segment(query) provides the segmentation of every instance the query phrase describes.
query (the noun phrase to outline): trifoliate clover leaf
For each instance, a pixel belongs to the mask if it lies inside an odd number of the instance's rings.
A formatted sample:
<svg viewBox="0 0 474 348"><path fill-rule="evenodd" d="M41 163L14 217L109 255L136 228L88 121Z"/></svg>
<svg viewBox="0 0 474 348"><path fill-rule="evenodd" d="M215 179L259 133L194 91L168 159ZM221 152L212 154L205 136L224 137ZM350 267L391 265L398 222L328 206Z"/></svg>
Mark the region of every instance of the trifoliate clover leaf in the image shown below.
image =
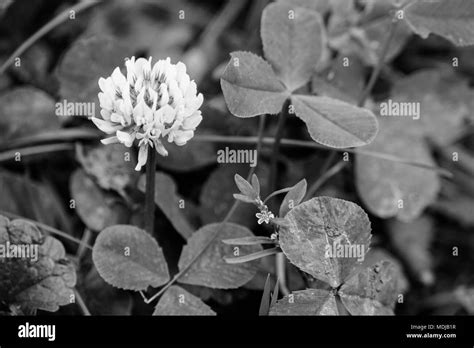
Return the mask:
<svg viewBox="0 0 474 348"><path fill-rule="evenodd" d="M227 105L231 113L238 117L251 117L263 114L275 114L280 113L287 99L291 98L288 113L293 113L304 121L313 140L323 145L338 148L363 146L369 144L376 136L378 129L377 121L373 113L369 110L327 97L293 94L310 81L315 72L326 47L325 34L321 16L317 11L301 7L294 7L281 1L267 6L263 12L261 33L266 60L247 52L235 52L231 54L231 59L221 79L221 85Z"/></svg>

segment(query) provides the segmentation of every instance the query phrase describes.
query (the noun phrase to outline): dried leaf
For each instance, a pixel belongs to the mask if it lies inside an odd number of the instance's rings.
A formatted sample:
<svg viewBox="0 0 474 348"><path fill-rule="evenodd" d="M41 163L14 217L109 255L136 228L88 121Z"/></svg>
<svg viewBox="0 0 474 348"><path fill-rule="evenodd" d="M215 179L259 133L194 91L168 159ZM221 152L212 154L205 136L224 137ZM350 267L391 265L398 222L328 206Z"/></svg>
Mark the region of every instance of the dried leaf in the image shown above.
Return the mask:
<svg viewBox="0 0 474 348"><path fill-rule="evenodd" d="M131 187L135 185L139 173L134 169L136 161L134 152L120 144L101 145L91 148L84 149L80 146L77 157L87 174L91 175L100 187L106 190L114 190L121 194L127 187Z"/></svg>
<svg viewBox="0 0 474 348"><path fill-rule="evenodd" d="M0 298L6 303L19 306L27 312L38 309L53 312L58 310L60 306L68 305L74 297L73 289L76 284L76 275L74 265L67 259L65 250L61 242L50 236L45 236L32 224L23 220L10 220L0 215L0 244L4 252L0 260ZM14 248L18 252L20 247L26 253L24 257L11 257Z"/></svg>

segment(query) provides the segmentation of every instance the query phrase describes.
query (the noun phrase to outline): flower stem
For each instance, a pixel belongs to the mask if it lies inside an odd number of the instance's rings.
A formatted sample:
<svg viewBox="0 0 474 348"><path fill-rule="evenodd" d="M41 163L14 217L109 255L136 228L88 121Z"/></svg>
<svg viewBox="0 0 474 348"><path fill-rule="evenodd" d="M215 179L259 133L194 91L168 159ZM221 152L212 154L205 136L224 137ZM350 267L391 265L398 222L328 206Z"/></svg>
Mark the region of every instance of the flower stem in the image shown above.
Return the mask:
<svg viewBox="0 0 474 348"><path fill-rule="evenodd" d="M398 21L394 18L391 23L390 30L389 28L389 33L383 47L376 66L373 70L368 83L365 88L362 92L359 98L357 106L361 107L364 105L372 90L377 80L384 65L385 61L387 55L392 41L395 35L397 27Z"/></svg>
<svg viewBox="0 0 474 348"><path fill-rule="evenodd" d="M84 316L91 316L91 314L85 302L80 294L77 290L78 289L74 289L75 297L77 301L77 303L80 309Z"/></svg>
<svg viewBox="0 0 474 348"><path fill-rule="evenodd" d="M154 232L155 204L155 183L156 161L156 152L154 148L149 148L147 161L146 168L146 177L145 210L145 230L152 236Z"/></svg>
<svg viewBox="0 0 474 348"><path fill-rule="evenodd" d="M275 136L272 150L271 165L269 176L269 195L276 190L278 175L278 160L280 152L280 147L281 141L283 134L285 122L288 115L289 102L286 102L283 107L282 111L278 120L277 128ZM281 290L284 295L288 295L289 291L286 285L286 272L285 257L283 253L281 253L276 255L275 261L276 273L278 278L279 284Z"/></svg>
<svg viewBox="0 0 474 348"><path fill-rule="evenodd" d="M283 107L282 111L278 120L277 128L272 149L271 164L269 176L269 194L276 190L277 179L278 163L279 154L280 150L280 146L284 128L284 126L288 113L289 102L286 102Z"/></svg>

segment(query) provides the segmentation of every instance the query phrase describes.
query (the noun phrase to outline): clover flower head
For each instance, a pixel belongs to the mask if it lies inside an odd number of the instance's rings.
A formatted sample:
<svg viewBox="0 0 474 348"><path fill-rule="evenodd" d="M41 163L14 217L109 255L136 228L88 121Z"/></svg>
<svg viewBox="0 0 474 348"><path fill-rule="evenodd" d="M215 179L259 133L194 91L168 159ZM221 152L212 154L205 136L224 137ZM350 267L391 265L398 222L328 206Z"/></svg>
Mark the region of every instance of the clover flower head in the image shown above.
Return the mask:
<svg viewBox="0 0 474 348"><path fill-rule="evenodd" d="M270 211L269 211L267 206L266 205L261 208L260 213L256 213L256 217L258 218L258 224L262 224L264 222L267 224L273 219L275 218L274 214Z"/></svg>
<svg viewBox="0 0 474 348"><path fill-rule="evenodd" d="M157 61L152 67L152 58L146 59L133 57L125 61L126 71L125 77L118 66L108 78L99 78L99 86L102 91L98 94L101 110L101 118L92 117L92 121L102 131L113 136L102 140L102 144L107 144L119 142L130 148L133 144L138 139L139 150L138 163L135 169L140 170L147 160L149 146L163 156L167 156L168 152L163 144L163 139L167 138L168 142L173 142L179 146L185 145L194 135L195 130L202 120L200 108L203 102L203 95L197 92L196 82L192 81L186 71L186 66L181 62L172 65L169 58Z"/></svg>

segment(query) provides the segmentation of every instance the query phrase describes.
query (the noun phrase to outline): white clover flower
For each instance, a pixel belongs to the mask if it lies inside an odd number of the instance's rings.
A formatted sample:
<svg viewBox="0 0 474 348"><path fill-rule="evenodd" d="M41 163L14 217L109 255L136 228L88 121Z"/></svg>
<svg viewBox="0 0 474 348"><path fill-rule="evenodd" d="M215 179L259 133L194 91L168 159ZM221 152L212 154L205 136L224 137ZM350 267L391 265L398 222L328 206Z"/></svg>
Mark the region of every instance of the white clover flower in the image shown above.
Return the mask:
<svg viewBox="0 0 474 348"><path fill-rule="evenodd" d="M102 92L98 95L100 103L102 118L93 117L92 121L103 132L116 135L102 140L102 144L107 144L119 142L128 147L132 146L135 140L138 140L139 150L138 163L135 169L139 171L147 160L149 145L163 156L167 156L168 152L161 141L167 137L169 142L173 142L179 146L185 145L194 135L195 130L202 120L200 108L203 102L202 94L197 94L197 87L186 72L186 66L181 62L174 64L170 63L170 58L156 62L152 67L151 62L152 58L147 59L133 57L126 60L127 76L122 75L119 66L115 69L110 77L99 79L99 85Z"/></svg>

